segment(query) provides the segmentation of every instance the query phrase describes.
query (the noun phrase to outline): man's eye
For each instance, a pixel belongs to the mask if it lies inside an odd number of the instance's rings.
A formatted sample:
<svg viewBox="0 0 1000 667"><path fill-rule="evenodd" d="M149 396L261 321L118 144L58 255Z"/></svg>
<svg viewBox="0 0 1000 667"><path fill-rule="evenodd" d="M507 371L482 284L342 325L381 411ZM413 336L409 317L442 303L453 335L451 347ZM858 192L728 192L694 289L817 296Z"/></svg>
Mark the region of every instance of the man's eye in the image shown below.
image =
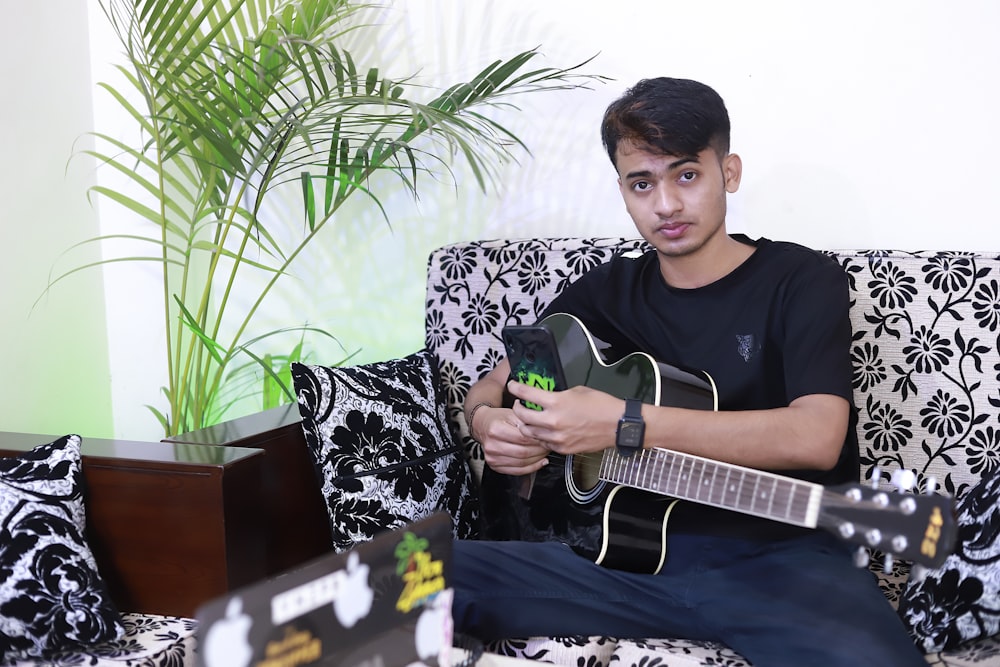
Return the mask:
<svg viewBox="0 0 1000 667"><path fill-rule="evenodd" d="M683 172L680 176L680 180L683 182L688 182L693 181L696 177L696 172L690 171L686 171L688 172Z"/></svg>
<svg viewBox="0 0 1000 667"><path fill-rule="evenodd" d="M641 192L648 190L652 187L650 183L643 181L638 181L632 185L634 190Z"/></svg>

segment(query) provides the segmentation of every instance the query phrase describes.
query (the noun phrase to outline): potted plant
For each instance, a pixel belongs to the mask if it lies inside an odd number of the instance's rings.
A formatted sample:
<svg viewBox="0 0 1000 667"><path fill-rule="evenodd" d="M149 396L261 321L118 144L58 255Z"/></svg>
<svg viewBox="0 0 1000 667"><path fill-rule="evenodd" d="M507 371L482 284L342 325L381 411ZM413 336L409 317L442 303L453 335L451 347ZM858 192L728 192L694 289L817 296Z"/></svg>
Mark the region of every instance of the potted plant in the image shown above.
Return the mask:
<svg viewBox="0 0 1000 667"><path fill-rule="evenodd" d="M154 262L162 275L167 377L164 407L149 406L168 436L217 423L246 391L264 392L267 402L291 397L286 366L302 355L307 335L330 336L324 330L304 325L260 331L254 323L263 300L348 201L363 197L385 214L372 183L388 173L415 195L429 172L445 170L456 155L466 162L481 189L489 186L501 165L526 147L494 117L496 109L509 109L512 96L581 87L598 78L578 73L583 64L567 68L535 67L536 49L494 62L469 80L432 92L408 79L388 79L377 66L360 64L342 44L345 33L357 29L356 14L364 6L345 0L101 0L101 7L124 47L123 86L103 85L141 130L142 140L134 146L106 133L94 133L98 145L91 153L102 164L127 176L130 188L93 187L94 193L125 208L135 222L134 231L97 237L90 241L127 240L146 250L104 258L101 262ZM264 205L276 197L287 203L294 193L298 231L289 235ZM299 344L278 354L266 350L268 341L292 329L302 334ZM241 375L250 369L263 373L266 381L250 390ZM232 308L236 290L250 307ZM77 266L59 275L51 285L88 266Z"/></svg>

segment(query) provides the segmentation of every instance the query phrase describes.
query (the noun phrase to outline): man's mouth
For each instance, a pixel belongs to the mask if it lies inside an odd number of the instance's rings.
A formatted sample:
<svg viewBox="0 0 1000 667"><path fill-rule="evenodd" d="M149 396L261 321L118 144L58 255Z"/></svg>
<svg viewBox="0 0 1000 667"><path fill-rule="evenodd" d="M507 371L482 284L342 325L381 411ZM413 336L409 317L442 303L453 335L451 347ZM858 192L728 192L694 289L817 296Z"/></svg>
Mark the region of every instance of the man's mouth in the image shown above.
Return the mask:
<svg viewBox="0 0 1000 667"><path fill-rule="evenodd" d="M662 225L658 228L658 233L669 239L676 239L683 235L686 230L689 226L689 223L672 223L668 224Z"/></svg>

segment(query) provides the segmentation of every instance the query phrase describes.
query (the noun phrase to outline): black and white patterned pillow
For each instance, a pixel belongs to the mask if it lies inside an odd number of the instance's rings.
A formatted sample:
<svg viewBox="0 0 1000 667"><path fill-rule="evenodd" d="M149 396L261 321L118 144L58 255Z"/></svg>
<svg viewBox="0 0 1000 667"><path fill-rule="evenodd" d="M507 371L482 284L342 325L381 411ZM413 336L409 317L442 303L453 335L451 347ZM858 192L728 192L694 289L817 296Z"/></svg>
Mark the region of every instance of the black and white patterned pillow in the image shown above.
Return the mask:
<svg viewBox="0 0 1000 667"><path fill-rule="evenodd" d="M112 602L90 549L84 538L85 520L79 435L68 435L17 457L0 458L0 656L43 657L46 653L69 647L91 645L118 638L124 631L118 610Z"/></svg>
<svg viewBox="0 0 1000 667"><path fill-rule="evenodd" d="M464 451L448 428L443 397L438 386L436 366L429 351L422 350L404 358L350 367L333 367L292 364L292 374L306 442L312 456L327 505L335 550L342 551L383 531L399 527L441 510L452 516L455 537L470 538L478 533L478 497Z"/></svg>
<svg viewBox="0 0 1000 667"><path fill-rule="evenodd" d="M930 653L954 648L965 641L997 634L1000 629L1000 471L994 471L964 494L957 507L958 541L955 552L949 556L941 567L912 574L900 600L899 611L911 634L924 651Z"/></svg>

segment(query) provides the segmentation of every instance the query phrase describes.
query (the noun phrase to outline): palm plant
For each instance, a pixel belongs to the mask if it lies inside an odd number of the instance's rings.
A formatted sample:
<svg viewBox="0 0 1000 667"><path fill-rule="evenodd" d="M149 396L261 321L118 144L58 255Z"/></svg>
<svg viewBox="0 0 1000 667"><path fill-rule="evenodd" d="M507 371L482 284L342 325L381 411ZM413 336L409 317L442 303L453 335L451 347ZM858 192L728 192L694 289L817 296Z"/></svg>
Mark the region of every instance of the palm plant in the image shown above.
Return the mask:
<svg viewBox="0 0 1000 667"><path fill-rule="evenodd" d="M162 275L168 385L163 387L167 408L150 407L168 435L217 423L247 388L234 377L251 367L290 399L286 363L302 353L302 342L285 356L261 351L268 341L291 330L323 336L331 334L305 325L261 332L254 329L254 319L266 296L347 201L359 192L386 215L371 184L378 173L390 174L416 196L419 178L448 169L453 158L462 157L483 190L497 177L499 167L527 147L492 116L514 108L510 98L528 93L583 87L597 77L578 74L582 64L568 68L533 67L535 49L492 63L471 79L440 90L429 90L410 79L392 80L374 66L362 66L342 45L344 34L358 28L356 13L363 7L348 0L101 0L101 7L121 41L128 63L118 68L127 83L120 89L101 83L142 130L141 145L131 145L106 133L95 133L97 160L129 178L128 190L96 185L93 192L126 208L137 223L135 232L105 235L90 241L128 241L146 250L105 257L99 264L121 261L156 262ZM290 189L295 194L298 221L294 233L264 205L277 197L287 201ZM248 307L232 307L238 283L241 290L253 284ZM88 267L80 265L62 274L55 282Z"/></svg>

